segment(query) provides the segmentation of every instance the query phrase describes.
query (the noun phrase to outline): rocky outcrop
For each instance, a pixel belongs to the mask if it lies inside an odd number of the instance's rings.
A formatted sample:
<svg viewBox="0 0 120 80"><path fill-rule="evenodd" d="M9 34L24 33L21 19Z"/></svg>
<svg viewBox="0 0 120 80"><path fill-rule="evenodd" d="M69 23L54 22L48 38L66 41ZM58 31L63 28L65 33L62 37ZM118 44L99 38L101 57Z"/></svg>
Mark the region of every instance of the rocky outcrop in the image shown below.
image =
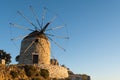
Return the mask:
<svg viewBox="0 0 120 80"><path fill-rule="evenodd" d="M75 75L70 75L69 78L71 80L90 80L90 76L89 76L85 74L73 74Z"/></svg>
<svg viewBox="0 0 120 80"><path fill-rule="evenodd" d="M50 64L53 65L59 65L59 61L58 63L57 59L50 59Z"/></svg>

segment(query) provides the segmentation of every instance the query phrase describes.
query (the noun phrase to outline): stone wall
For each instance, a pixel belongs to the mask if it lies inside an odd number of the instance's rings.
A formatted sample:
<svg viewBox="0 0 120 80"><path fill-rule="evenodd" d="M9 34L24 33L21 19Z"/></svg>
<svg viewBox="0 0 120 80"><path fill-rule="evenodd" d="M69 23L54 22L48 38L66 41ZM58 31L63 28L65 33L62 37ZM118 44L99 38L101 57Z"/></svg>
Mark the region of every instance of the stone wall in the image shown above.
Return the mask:
<svg viewBox="0 0 120 80"><path fill-rule="evenodd" d="M47 69L49 72L50 78L67 78L68 76L68 72L67 68L61 66L55 65L51 65L41 64L40 63L39 68L43 69Z"/></svg>

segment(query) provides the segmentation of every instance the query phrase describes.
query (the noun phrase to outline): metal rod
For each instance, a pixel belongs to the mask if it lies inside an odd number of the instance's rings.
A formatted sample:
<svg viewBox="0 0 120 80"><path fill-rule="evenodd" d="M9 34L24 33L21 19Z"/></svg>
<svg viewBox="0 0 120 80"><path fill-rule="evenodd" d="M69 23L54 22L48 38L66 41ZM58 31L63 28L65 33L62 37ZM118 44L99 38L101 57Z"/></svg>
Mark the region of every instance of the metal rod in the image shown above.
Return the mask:
<svg viewBox="0 0 120 80"><path fill-rule="evenodd" d="M35 31L29 28L24 27L20 25L13 23L9 23L10 25L21 29L33 31Z"/></svg>
<svg viewBox="0 0 120 80"><path fill-rule="evenodd" d="M38 17L35 13L35 11L32 6L29 6L34 16L35 17L38 24L41 29L42 29L42 28L39 21Z"/></svg>
<svg viewBox="0 0 120 80"><path fill-rule="evenodd" d="M60 48L64 51L66 51L64 48L59 45L59 44L49 37L48 38Z"/></svg>
<svg viewBox="0 0 120 80"><path fill-rule="evenodd" d="M46 35L59 38L68 39L70 38L68 37L62 36L58 36L51 34L46 34Z"/></svg>
<svg viewBox="0 0 120 80"><path fill-rule="evenodd" d="M19 11L17 11L18 14L22 16L25 20L33 26L34 26L35 30L37 30L37 26L36 26L25 16Z"/></svg>

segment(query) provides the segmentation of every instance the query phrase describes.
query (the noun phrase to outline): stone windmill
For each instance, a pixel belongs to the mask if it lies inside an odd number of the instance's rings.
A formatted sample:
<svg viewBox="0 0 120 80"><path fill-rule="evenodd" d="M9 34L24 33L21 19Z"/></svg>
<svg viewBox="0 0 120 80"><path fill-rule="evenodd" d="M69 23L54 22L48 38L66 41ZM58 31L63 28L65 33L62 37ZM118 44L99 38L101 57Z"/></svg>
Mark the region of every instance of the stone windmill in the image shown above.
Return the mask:
<svg viewBox="0 0 120 80"><path fill-rule="evenodd" d="M51 38L48 36L56 36L51 34L46 34L46 32L45 34L46 30L52 30L61 28L64 26L56 27L48 29L48 27L50 24L55 18L54 16L51 21L47 22L44 26L43 23L45 12L45 10L44 10L42 19L42 23L40 25L40 23L37 16L34 11L31 5L30 8L39 26L38 28L35 24L34 24L26 17L19 11L18 12L19 16L20 15L33 26L34 26L34 29L30 29L26 28L28 30L32 31L31 33L24 37L21 43L21 46L19 58L19 64L50 64L50 54L51 50L50 52L51 48L50 50L50 44L49 40L50 40L54 43L60 48L64 50L66 49L63 48L56 42ZM13 23L10 23L10 25L17 27L22 27L18 25ZM66 39L68 39L68 37L58 36L56 37L58 37Z"/></svg>
<svg viewBox="0 0 120 80"><path fill-rule="evenodd" d="M50 64L50 41L49 43L48 39L44 33L45 29L46 27L47 29L47 25L40 31L36 31L38 30L34 31L27 36L22 40L20 53L19 62L21 64Z"/></svg>

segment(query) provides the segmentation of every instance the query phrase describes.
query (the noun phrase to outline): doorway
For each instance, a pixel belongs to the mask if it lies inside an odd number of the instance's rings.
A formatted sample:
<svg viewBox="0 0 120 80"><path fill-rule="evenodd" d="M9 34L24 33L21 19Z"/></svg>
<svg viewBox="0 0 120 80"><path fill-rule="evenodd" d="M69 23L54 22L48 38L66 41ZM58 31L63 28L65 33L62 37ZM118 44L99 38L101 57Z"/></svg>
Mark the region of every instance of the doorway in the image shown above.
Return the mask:
<svg viewBox="0 0 120 80"><path fill-rule="evenodd" d="M38 55L33 55L33 64L38 64L38 57L39 59Z"/></svg>

